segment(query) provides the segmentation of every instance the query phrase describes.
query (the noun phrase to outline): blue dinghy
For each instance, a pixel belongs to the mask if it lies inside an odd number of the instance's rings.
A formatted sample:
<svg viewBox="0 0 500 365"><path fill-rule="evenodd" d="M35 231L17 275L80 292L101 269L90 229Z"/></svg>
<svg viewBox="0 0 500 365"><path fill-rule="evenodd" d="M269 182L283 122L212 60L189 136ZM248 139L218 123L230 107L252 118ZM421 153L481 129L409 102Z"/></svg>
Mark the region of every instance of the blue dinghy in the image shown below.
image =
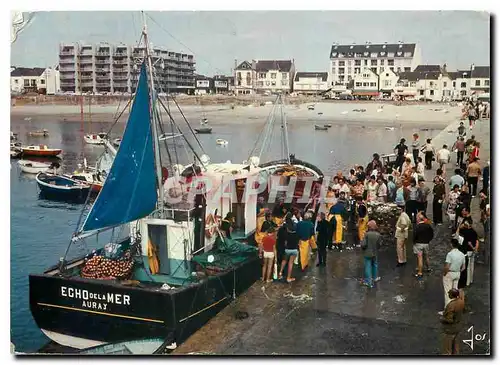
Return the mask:
<svg viewBox="0 0 500 365"><path fill-rule="evenodd" d="M91 186L81 181L64 176L50 173L41 172L36 175L36 181L40 190L40 195L45 198L59 200L85 200L89 193Z"/></svg>

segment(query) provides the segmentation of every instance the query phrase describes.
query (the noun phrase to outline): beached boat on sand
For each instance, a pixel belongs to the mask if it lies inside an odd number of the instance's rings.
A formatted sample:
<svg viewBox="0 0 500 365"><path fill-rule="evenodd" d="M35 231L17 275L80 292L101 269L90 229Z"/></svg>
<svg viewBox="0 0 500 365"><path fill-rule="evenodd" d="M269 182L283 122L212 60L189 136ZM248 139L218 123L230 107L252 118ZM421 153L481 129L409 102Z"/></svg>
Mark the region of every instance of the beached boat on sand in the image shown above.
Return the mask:
<svg viewBox="0 0 500 365"><path fill-rule="evenodd" d="M202 134L211 134L212 132L212 128L210 127L203 127L199 128L195 128L193 129L197 132L195 133Z"/></svg>
<svg viewBox="0 0 500 365"><path fill-rule="evenodd" d="M223 139L217 139L216 142L217 145L221 145L223 146L228 145L228 141Z"/></svg>
<svg viewBox="0 0 500 365"><path fill-rule="evenodd" d="M29 136L36 137L48 137L49 135L48 131L45 129L37 131L29 132Z"/></svg>
<svg viewBox="0 0 500 365"><path fill-rule="evenodd" d="M327 126L315 125L315 130L327 131L328 129L328 127Z"/></svg>
<svg viewBox="0 0 500 365"><path fill-rule="evenodd" d="M47 147L47 145L29 145L31 146L22 147L22 152L23 156L34 156L51 157L60 155L62 153L62 149L52 149Z"/></svg>

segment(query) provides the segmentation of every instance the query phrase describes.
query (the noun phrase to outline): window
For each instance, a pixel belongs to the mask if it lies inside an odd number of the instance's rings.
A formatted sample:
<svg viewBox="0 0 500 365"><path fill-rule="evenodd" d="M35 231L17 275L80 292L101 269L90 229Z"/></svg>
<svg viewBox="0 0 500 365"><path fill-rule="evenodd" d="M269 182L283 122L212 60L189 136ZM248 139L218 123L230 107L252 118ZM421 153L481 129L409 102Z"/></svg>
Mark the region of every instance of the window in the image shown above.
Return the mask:
<svg viewBox="0 0 500 365"><path fill-rule="evenodd" d="M352 62L354 61L350 60L348 62L348 66L352 66Z"/></svg>
<svg viewBox="0 0 500 365"><path fill-rule="evenodd" d="M345 61L339 61L339 67L344 67L345 65Z"/></svg>
<svg viewBox="0 0 500 365"><path fill-rule="evenodd" d="M271 84L271 86L276 86L276 81L272 81Z"/></svg>
<svg viewBox="0 0 500 365"><path fill-rule="evenodd" d="M475 86L480 86L480 80L476 80L475 82Z"/></svg>
<svg viewBox="0 0 500 365"><path fill-rule="evenodd" d="M31 85L32 87L36 87L37 85L36 79L32 79L31 81Z"/></svg>
<svg viewBox="0 0 500 365"><path fill-rule="evenodd" d="M370 84L367 82L363 82L363 86L366 87Z"/></svg>
<svg viewBox="0 0 500 365"><path fill-rule="evenodd" d="M240 79L242 78L241 72L237 72L237 78Z"/></svg>
<svg viewBox="0 0 500 365"><path fill-rule="evenodd" d="M339 68L339 74L342 74L342 76L345 72L344 73L345 69L343 68Z"/></svg>
<svg viewBox="0 0 500 365"><path fill-rule="evenodd" d="M332 61L332 67L335 67L337 63L337 61Z"/></svg>
<svg viewBox="0 0 500 365"><path fill-rule="evenodd" d="M422 97L424 94L424 90L420 90L419 92Z"/></svg>
<svg viewBox="0 0 500 365"><path fill-rule="evenodd" d="M389 80L384 80L384 86L387 87L391 86L391 81Z"/></svg>
<svg viewBox="0 0 500 365"><path fill-rule="evenodd" d="M447 87L447 82L443 82L443 87L447 88L445 87Z"/></svg>
<svg viewBox="0 0 500 365"><path fill-rule="evenodd" d="M266 86L270 86L270 81L266 81Z"/></svg>
<svg viewBox="0 0 500 365"><path fill-rule="evenodd" d="M371 66L376 66L377 64L377 60L371 60Z"/></svg>
<svg viewBox="0 0 500 365"><path fill-rule="evenodd" d="M411 71L411 67L404 67L404 72L410 72Z"/></svg>
<svg viewBox="0 0 500 365"><path fill-rule="evenodd" d="M377 72L377 68L376 67L372 67L371 70L372 72L376 73Z"/></svg>
<svg viewBox="0 0 500 365"><path fill-rule="evenodd" d="M271 73L271 79L276 79L276 73Z"/></svg>
<svg viewBox="0 0 500 365"><path fill-rule="evenodd" d="M368 86L372 87L376 87L376 83L374 82L370 82L370 85Z"/></svg>
<svg viewBox="0 0 500 365"><path fill-rule="evenodd" d="M358 67L357 67L354 69L354 73L357 74L361 73L360 72L360 68Z"/></svg>
<svg viewBox="0 0 500 365"><path fill-rule="evenodd" d="M431 86L429 87L433 87L434 85L433 81L430 81L429 85Z"/></svg>
<svg viewBox="0 0 500 365"><path fill-rule="evenodd" d="M390 66L394 66L394 59L389 59L388 62L389 67Z"/></svg>
<svg viewBox="0 0 500 365"><path fill-rule="evenodd" d="M43 86L45 84L45 80L43 79L41 79L40 82Z"/></svg>
<svg viewBox="0 0 500 365"><path fill-rule="evenodd" d="M259 79L265 79L266 77L266 73L259 73Z"/></svg>
<svg viewBox="0 0 500 365"><path fill-rule="evenodd" d="M385 62L385 60L383 59L380 60L380 65L383 66Z"/></svg>
<svg viewBox="0 0 500 365"><path fill-rule="evenodd" d="M367 66L368 64L368 60L365 59L364 61L364 65Z"/></svg>
<svg viewBox="0 0 500 365"><path fill-rule="evenodd" d="M461 82L461 86L459 87L463 88L466 88L466 82Z"/></svg>
<svg viewBox="0 0 500 365"><path fill-rule="evenodd" d="M397 67L397 72L401 72L401 67Z"/></svg>
<svg viewBox="0 0 500 365"><path fill-rule="evenodd" d="M30 85L30 83L28 79L25 79L24 81L24 85L25 87L29 87Z"/></svg>
<svg viewBox="0 0 500 365"><path fill-rule="evenodd" d="M362 85L362 83L361 82L357 82L355 83L356 87L361 87Z"/></svg>
<svg viewBox="0 0 500 365"><path fill-rule="evenodd" d="M392 71L394 71L394 67L390 67L388 68Z"/></svg>
<svg viewBox="0 0 500 365"><path fill-rule="evenodd" d="M488 79L484 81L484 85L486 86L490 86L490 80Z"/></svg>
<svg viewBox="0 0 500 365"><path fill-rule="evenodd" d="M286 80L288 77L288 73L282 73L282 79Z"/></svg>
<svg viewBox="0 0 500 365"><path fill-rule="evenodd" d="M352 76L349 75L348 78L348 82L352 80ZM318 80L319 84L321 81L320 77Z"/></svg>
<svg viewBox="0 0 500 365"><path fill-rule="evenodd" d="M355 66L361 66L361 60L355 60Z"/></svg>
<svg viewBox="0 0 500 365"><path fill-rule="evenodd" d="M15 84L18 84L19 80L17 79L14 80Z"/></svg>
<svg viewBox="0 0 500 365"><path fill-rule="evenodd" d="M335 68L332 68L332 74L335 74L336 72Z"/></svg>
<svg viewBox="0 0 500 365"><path fill-rule="evenodd" d="M257 83L257 87L263 87L264 86L264 82L262 81L258 81Z"/></svg>
<svg viewBox="0 0 500 365"><path fill-rule="evenodd" d="M457 87L456 86L456 82L454 80L452 84L453 88Z"/></svg>
<svg viewBox="0 0 500 365"><path fill-rule="evenodd" d="M281 83L282 86L287 86L288 85L288 81L286 80L282 80Z"/></svg>
<svg viewBox="0 0 500 365"><path fill-rule="evenodd" d="M430 95L433 96L434 96L434 90L430 90Z"/></svg>

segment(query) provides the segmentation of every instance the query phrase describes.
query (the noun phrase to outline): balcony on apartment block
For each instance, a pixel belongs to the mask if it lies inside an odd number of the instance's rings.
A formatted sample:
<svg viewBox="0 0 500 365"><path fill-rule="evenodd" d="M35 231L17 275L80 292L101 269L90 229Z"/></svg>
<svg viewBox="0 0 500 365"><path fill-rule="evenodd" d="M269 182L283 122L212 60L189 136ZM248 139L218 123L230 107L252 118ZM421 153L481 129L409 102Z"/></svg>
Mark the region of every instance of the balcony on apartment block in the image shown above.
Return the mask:
<svg viewBox="0 0 500 365"><path fill-rule="evenodd" d="M59 63L60 65L65 64L73 64L75 63L75 59L71 57L69 58L61 58L59 59Z"/></svg>
<svg viewBox="0 0 500 365"><path fill-rule="evenodd" d="M73 49L69 49L65 50L60 50L59 54L63 56L74 56L75 54L75 50Z"/></svg>
<svg viewBox="0 0 500 365"><path fill-rule="evenodd" d="M110 64L110 60L109 58L101 59L96 58L95 63L97 65L108 65Z"/></svg>

